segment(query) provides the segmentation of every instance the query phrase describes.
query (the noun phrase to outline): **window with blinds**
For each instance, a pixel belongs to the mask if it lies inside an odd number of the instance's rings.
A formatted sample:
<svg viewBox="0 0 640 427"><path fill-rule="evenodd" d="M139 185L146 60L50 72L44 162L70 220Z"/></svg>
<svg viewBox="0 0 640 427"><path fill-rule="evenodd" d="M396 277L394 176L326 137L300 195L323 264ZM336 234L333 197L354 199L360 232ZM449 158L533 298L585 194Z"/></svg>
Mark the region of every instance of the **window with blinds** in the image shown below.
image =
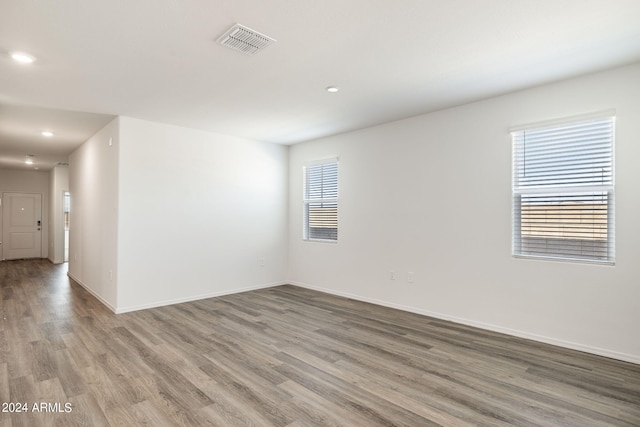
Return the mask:
<svg viewBox="0 0 640 427"><path fill-rule="evenodd" d="M583 261L611 263L615 262L614 203L614 168L613 154L615 123L614 117L604 117L559 125L539 126L512 132L513 154L513 250L514 256L539 257Z"/></svg>
<svg viewBox="0 0 640 427"><path fill-rule="evenodd" d="M337 241L338 237L338 159L332 159L303 166L303 238L307 240L328 241Z"/></svg>

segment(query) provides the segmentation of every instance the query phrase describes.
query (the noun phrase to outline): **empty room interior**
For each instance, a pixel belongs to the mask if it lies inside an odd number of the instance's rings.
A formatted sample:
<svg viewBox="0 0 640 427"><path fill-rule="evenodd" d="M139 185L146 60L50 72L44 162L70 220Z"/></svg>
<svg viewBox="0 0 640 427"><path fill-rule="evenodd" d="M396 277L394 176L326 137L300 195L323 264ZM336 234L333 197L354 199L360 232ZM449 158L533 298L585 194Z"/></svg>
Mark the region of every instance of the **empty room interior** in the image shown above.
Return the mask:
<svg viewBox="0 0 640 427"><path fill-rule="evenodd" d="M2 0L0 12L0 427L33 426L640 426L640 3L636 0L344 0L228 0L88 1Z"/></svg>

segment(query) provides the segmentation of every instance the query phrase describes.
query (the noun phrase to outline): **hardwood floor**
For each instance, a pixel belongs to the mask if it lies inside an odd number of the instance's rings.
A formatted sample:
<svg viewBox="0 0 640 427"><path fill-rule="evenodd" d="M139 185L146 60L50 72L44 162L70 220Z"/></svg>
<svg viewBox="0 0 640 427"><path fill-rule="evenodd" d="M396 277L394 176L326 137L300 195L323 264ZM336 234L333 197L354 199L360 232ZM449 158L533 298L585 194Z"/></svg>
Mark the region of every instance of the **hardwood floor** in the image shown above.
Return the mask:
<svg viewBox="0 0 640 427"><path fill-rule="evenodd" d="M640 426L640 366L564 349L290 286L285 286L125 314L114 315L78 285L67 279L65 266L52 266L47 260L0 262L1 321L0 339L0 410L17 410L15 403L27 403L27 412L0 412L0 426L248 426Z"/></svg>

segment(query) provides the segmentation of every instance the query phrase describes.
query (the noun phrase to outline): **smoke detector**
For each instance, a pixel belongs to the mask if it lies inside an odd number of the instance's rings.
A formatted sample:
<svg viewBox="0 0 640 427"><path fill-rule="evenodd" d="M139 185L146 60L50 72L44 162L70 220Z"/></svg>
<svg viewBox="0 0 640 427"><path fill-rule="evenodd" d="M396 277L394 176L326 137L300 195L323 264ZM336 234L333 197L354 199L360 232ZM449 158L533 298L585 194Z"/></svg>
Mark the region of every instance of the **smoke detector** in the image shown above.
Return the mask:
<svg viewBox="0 0 640 427"><path fill-rule="evenodd" d="M217 41L222 45L249 55L254 55L267 47L276 41L276 40L240 24L235 24L220 37Z"/></svg>

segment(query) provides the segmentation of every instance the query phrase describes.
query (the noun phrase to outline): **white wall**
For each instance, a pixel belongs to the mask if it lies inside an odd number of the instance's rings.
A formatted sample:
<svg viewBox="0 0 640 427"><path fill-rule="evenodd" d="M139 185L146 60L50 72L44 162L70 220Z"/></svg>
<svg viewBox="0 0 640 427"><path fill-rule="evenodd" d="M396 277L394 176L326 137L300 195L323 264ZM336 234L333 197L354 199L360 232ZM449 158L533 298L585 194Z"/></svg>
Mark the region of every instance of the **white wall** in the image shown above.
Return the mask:
<svg viewBox="0 0 640 427"><path fill-rule="evenodd" d="M224 294L281 283L285 275L287 256L287 207L288 151L286 147L129 118L121 116L118 258L118 297L117 308L119 312ZM260 265L259 259L264 259L264 266Z"/></svg>
<svg viewBox="0 0 640 427"><path fill-rule="evenodd" d="M44 171L26 171L7 169L0 169L0 198L3 192L32 193L38 193L42 194L42 258L48 258L49 232L49 173ZM2 238L2 208L0 205L0 241ZM0 257L2 252L0 247Z"/></svg>
<svg viewBox="0 0 640 427"><path fill-rule="evenodd" d="M404 120L294 146L290 148L289 263L288 278L292 283L434 316L640 363L640 220L640 143L640 65L634 65ZM511 126L611 109L617 110L616 149L616 193L617 263L613 266L515 259L511 255L511 148L508 130ZM301 241L302 169L303 162L336 155L340 160L339 244L326 244ZM415 283L406 283L409 270L415 273ZM397 271L397 280L389 280L390 270Z"/></svg>
<svg viewBox="0 0 640 427"><path fill-rule="evenodd" d="M118 167L119 119L116 118L70 155L69 160L69 190L71 195L69 275L93 294L109 307L115 311L117 300L117 262Z"/></svg>
<svg viewBox="0 0 640 427"><path fill-rule="evenodd" d="M64 193L69 190L68 170L68 166L56 166L50 170L50 198L49 221L49 243L48 247L49 259L52 263L57 264L64 262Z"/></svg>

